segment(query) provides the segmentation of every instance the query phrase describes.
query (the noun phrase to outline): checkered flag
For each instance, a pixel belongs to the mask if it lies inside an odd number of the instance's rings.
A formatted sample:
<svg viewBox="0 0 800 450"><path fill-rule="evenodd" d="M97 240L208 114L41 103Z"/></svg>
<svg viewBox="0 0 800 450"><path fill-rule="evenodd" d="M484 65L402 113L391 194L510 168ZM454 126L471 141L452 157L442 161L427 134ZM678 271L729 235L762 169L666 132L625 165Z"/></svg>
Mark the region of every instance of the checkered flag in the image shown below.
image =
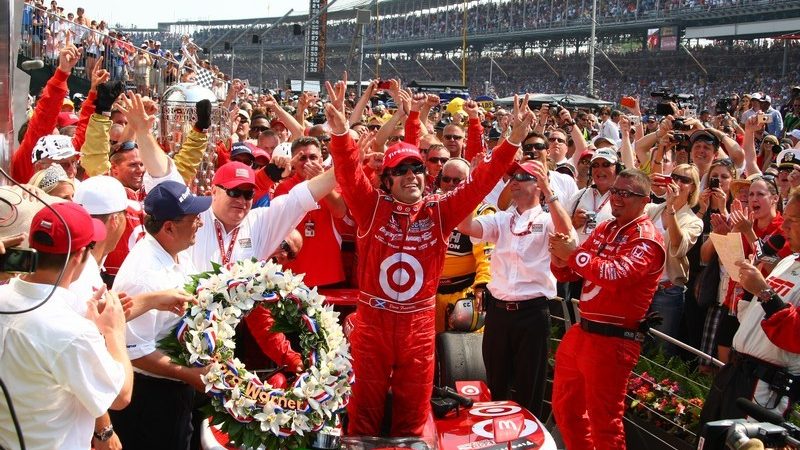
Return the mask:
<svg viewBox="0 0 800 450"><path fill-rule="evenodd" d="M211 71L201 67L195 67L196 75L196 83L208 89L212 89L213 85L214 77Z"/></svg>

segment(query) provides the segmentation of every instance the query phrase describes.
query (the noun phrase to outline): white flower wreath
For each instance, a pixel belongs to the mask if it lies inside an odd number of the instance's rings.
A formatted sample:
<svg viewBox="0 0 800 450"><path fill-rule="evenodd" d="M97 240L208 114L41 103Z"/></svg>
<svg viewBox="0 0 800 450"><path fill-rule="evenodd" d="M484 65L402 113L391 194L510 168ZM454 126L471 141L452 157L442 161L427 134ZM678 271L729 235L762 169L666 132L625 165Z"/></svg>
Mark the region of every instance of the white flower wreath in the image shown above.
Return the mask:
<svg viewBox="0 0 800 450"><path fill-rule="evenodd" d="M238 444L253 448L263 444L266 448L295 448L306 445L310 433L335 424L337 415L348 402L354 380L348 345L338 320L339 314L323 303L324 297L302 283L303 275L296 275L269 261L247 260L224 266L214 265L212 271L193 276L186 290L196 296L197 304L191 306L173 334L159 342L159 347L178 364L211 367L202 378L206 385L206 392L212 396L210 415L213 424L218 425ZM275 322L272 331L298 333L306 370L285 390L277 389L262 381L233 356L235 329L240 320L254 307L269 308Z"/></svg>

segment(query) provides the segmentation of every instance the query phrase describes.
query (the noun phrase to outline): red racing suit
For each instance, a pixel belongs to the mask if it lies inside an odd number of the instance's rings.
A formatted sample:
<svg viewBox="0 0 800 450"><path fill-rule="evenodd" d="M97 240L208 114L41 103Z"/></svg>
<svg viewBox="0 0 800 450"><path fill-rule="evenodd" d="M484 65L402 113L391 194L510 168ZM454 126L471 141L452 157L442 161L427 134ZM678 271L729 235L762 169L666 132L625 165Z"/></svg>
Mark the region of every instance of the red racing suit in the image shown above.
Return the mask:
<svg viewBox="0 0 800 450"><path fill-rule="evenodd" d="M572 326L565 335L557 350L552 400L555 417L567 448L571 450L610 449L618 450L626 448L623 424L624 402L628 378L639 357L641 345L638 341L586 332L579 326ZM622 226L614 220L602 222L589 237L569 258L568 267L560 268L550 265L559 282L584 280L580 301L580 311L583 318L596 322L604 322L636 331L647 312L661 276L665 260L665 252L662 238L648 217L644 215Z"/></svg>
<svg viewBox="0 0 800 450"><path fill-rule="evenodd" d="M356 382L348 409L350 420L348 433L354 435L378 435L383 417L386 394L391 387L393 395L392 436L419 436L429 415L434 369L435 297L451 230L473 210L491 190L510 166L518 147L506 142L489 154L462 185L446 195L427 195L415 204L401 203L373 186L363 170L357 146L348 135L333 136L329 148L333 157L337 181L357 227L358 276L360 292L354 331L350 338ZM408 120L418 120L413 112Z"/></svg>

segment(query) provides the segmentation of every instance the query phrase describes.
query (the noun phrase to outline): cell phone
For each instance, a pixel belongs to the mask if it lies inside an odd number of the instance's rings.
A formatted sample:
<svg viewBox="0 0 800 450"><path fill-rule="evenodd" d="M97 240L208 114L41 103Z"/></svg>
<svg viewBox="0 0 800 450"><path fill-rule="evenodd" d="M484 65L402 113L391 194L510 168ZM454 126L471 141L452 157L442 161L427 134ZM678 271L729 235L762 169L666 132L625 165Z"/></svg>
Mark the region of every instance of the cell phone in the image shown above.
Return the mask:
<svg viewBox="0 0 800 450"><path fill-rule="evenodd" d="M758 123L765 124L772 123L772 116L770 115L761 114L757 116L758 118Z"/></svg>
<svg viewBox="0 0 800 450"><path fill-rule="evenodd" d="M378 89L384 89L384 90L392 88L391 87L391 82L389 81L379 80L378 85Z"/></svg>
<svg viewBox="0 0 800 450"><path fill-rule="evenodd" d="M273 182L278 182L282 180L283 169L279 167L273 163L268 163L264 168L267 175Z"/></svg>
<svg viewBox="0 0 800 450"><path fill-rule="evenodd" d="M32 273L36 270L38 262L38 254L36 250L32 249L7 248L5 253L0 256L0 272L11 273Z"/></svg>
<svg viewBox="0 0 800 450"><path fill-rule="evenodd" d="M714 178L711 178L709 182L709 188L712 189L716 189L720 188L720 182L719 178Z"/></svg>
<svg viewBox="0 0 800 450"><path fill-rule="evenodd" d="M635 98L628 96L623 96L620 101L620 105L630 108L634 108L636 104L636 102Z"/></svg>
<svg viewBox="0 0 800 450"><path fill-rule="evenodd" d="M672 181L671 176L663 174L655 174L653 177L653 183L657 185L666 185L671 183Z"/></svg>

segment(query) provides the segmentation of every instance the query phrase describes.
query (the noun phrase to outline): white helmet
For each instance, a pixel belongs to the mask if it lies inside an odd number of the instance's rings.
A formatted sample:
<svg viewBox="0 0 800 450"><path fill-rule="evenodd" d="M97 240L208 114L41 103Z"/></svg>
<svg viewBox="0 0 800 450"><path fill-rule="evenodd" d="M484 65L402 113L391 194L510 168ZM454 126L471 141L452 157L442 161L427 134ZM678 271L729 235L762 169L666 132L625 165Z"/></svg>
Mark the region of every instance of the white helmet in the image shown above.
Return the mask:
<svg viewBox="0 0 800 450"><path fill-rule="evenodd" d="M483 327L485 318L485 312L476 309L475 297L468 297L457 300L455 304L447 308L446 318L449 330L453 331L468 332L475 331Z"/></svg>

